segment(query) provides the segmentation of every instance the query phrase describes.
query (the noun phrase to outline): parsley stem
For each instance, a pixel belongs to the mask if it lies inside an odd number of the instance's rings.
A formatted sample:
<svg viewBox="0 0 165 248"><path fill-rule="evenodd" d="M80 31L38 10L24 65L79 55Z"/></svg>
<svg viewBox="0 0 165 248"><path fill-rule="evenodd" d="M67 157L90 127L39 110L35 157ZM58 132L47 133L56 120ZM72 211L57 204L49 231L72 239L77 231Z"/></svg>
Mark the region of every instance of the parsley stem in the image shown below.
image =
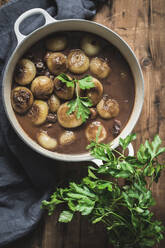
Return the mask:
<svg viewBox="0 0 165 248"><path fill-rule="evenodd" d="M75 83L76 87L76 96L79 97L78 88L79 84L77 80L76 81Z"/></svg>
<svg viewBox="0 0 165 248"><path fill-rule="evenodd" d="M113 201L111 207L115 206L113 205L116 204L116 202L117 202L123 198L122 194L121 196Z"/></svg>
<svg viewBox="0 0 165 248"><path fill-rule="evenodd" d="M128 222L121 216L117 214L110 210L110 212L108 209L106 213L102 215L102 218L104 218L104 217L109 215L110 214L111 214L118 218L126 223ZM101 208L97 208L95 209L99 209Z"/></svg>
<svg viewBox="0 0 165 248"><path fill-rule="evenodd" d="M63 211L60 220L60 222L63 216L63 222L70 222L73 212L79 212L83 215L89 215L89 217L93 223L102 222L104 225L109 235L109 239L113 247L120 248L135 248L152 247L158 243L163 239L163 234L164 228L160 221L154 220L150 207L154 205L155 202L150 189L154 181L158 181L161 171L165 166L159 164L157 159L158 155L165 151L165 147L158 147L161 143L160 137L156 137L152 143L147 142L145 145L141 145L135 156L127 156L117 150L113 150L110 148L110 144L99 144L93 140L89 146L88 146L94 156L103 161L103 165L100 168L92 167L94 170L94 174L90 173L90 169L87 176L82 180L80 185L75 183L75 187L73 187L73 182L68 188L62 189L58 189L52 196L50 202L45 201L43 205L48 209L50 214L52 214L56 205L66 203L67 211ZM123 151L127 148L130 141L134 139L134 135L120 140ZM78 96L78 88L76 88L77 96L78 100L83 102L83 98ZM120 179L125 180L124 186L121 186ZM94 199L90 196L94 194ZM68 205L69 200L72 204ZM78 194L78 198L74 197Z"/></svg>
<svg viewBox="0 0 165 248"><path fill-rule="evenodd" d="M114 151L121 156L118 158L122 158L125 159L126 158L124 154L125 153L120 153L119 151L115 149Z"/></svg>

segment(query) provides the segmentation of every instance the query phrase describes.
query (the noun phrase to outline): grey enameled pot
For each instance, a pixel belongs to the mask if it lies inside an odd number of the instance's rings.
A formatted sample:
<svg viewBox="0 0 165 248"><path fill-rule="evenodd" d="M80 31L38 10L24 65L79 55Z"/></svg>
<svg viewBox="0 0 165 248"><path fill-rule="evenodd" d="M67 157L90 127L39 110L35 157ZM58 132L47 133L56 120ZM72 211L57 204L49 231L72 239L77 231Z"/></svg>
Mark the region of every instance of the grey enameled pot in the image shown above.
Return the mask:
<svg viewBox="0 0 165 248"><path fill-rule="evenodd" d="M18 44L11 57L8 63L4 74L3 83L3 100L6 113L11 124L21 139L33 149L41 154L50 158L59 160L68 161L82 161L93 160L93 158L88 152L83 154L77 154L73 155L63 154L46 150L39 145L28 136L24 131L20 125L17 120L14 112L11 105L11 100L10 98L12 81L14 69L18 61L23 55L28 48L41 39L52 33L60 31L84 31L96 34L105 39L114 45L123 55L127 61L130 67L133 74L135 85L135 99L132 113L127 124L118 137L113 140L112 144L112 148L116 148L118 146L120 137L125 138L129 134L130 134L136 123L138 119L142 109L144 94L144 84L142 72L138 61L135 55L132 50L124 40L118 35L114 32L108 28L100 24L90 21L85 20L75 19L62 20L58 21L51 17L45 10L37 8L28 11L22 14L17 20L14 27L18 42ZM26 36L20 33L19 28L21 22L26 18L35 14L43 14L45 18L45 24L41 27L34 31L30 34ZM129 146L130 154L133 154L132 146Z"/></svg>

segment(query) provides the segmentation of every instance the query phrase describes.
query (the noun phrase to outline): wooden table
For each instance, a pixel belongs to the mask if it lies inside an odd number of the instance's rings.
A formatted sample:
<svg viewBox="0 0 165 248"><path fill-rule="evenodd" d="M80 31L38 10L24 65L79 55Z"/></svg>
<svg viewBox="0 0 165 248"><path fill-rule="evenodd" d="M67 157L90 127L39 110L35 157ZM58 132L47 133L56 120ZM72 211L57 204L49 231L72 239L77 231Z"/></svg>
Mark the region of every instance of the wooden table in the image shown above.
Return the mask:
<svg viewBox="0 0 165 248"><path fill-rule="evenodd" d="M136 151L139 144L149 138L153 138L155 134L159 134L161 138L165 141L165 68L165 0L111 0L109 5L104 5L98 12L94 20L107 26L116 32L125 39L134 51L141 64L144 76L145 84L145 98L143 110L140 118L134 130L138 136L134 146ZM107 238L101 226L97 225L94 226L89 224L87 220L78 216L69 224L61 224L57 223L58 211L53 216L49 217L45 214L35 231L34 231L26 237L7 246L7 248L90 248L107 248L109 247ZM157 201L157 205L154 209L157 218L161 220L165 225L165 171L164 171L158 184L154 184L152 189ZM65 170L58 169L59 177L68 180L74 175L76 177L81 177L85 172L85 168L78 165L76 166L66 167ZM158 247L165 248L165 238ZM0 1L0 5L5 2L6 1ZM165 156L162 156L162 160L165 160Z"/></svg>

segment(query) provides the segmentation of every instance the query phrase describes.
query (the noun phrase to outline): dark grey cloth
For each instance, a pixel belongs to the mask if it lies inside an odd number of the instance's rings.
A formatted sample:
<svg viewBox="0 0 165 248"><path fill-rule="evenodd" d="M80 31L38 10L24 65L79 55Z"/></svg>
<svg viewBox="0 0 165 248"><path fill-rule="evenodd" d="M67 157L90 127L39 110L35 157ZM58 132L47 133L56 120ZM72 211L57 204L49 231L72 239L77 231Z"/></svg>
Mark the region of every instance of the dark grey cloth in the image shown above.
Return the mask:
<svg viewBox="0 0 165 248"><path fill-rule="evenodd" d="M40 219L42 212L40 208L41 202L44 199L48 197L53 185L55 184L58 173L58 166L56 166L59 162L41 156L33 151L20 140L10 125L5 115L2 103L2 97L0 94L0 247L24 235L34 228ZM49 0L12 0L0 9L0 73L1 77L0 82L0 88L1 90L2 83L3 71L6 63L16 45L16 39L13 30L13 26L18 16L27 10L38 7L45 9L54 17L58 19L75 18L91 18L95 15L97 4L105 2L102 0L57 0L57 2ZM25 34L38 27L42 24L42 17L33 17L28 26L28 21L25 21L21 28Z"/></svg>

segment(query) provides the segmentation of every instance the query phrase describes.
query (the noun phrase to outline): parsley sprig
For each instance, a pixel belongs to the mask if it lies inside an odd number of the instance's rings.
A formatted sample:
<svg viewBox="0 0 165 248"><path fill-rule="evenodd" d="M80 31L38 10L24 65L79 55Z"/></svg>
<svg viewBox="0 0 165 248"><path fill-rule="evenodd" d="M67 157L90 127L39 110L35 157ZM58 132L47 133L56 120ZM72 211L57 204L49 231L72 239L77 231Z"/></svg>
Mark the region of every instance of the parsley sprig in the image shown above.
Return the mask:
<svg viewBox="0 0 165 248"><path fill-rule="evenodd" d="M71 79L64 73L62 73L55 78L57 78L62 82L66 84L67 87L74 87L74 84L77 83L78 83L80 88L84 90L89 89L94 87L94 84L92 80L92 77L89 75L84 76L83 78L78 80L79 79Z"/></svg>
<svg viewBox="0 0 165 248"><path fill-rule="evenodd" d="M69 115L73 113L74 112L76 112L77 119L83 118L82 119L82 121L85 122L88 118L90 114L90 110L89 109L92 105L92 104L91 100L87 97L80 97L78 91L78 87L83 90L86 90L94 87L95 86L91 76L89 75L87 75L81 79L76 79L70 80L68 76L65 74L63 73L56 77L64 83L66 83L66 86L69 87L74 87L75 84L76 86L76 99L69 101L68 105L69 107L69 109L67 113Z"/></svg>
<svg viewBox="0 0 165 248"><path fill-rule="evenodd" d="M90 112L89 107L93 106L91 100L87 97L80 97L79 95L78 86L81 89L86 90L84 89L89 89L93 87L94 87L94 82L93 84L92 78L91 76L87 76L80 80L76 80L76 99L72 100L68 103L69 109L67 113L70 114L76 111L76 113L77 119L82 118L82 121L85 122L88 118L90 114Z"/></svg>
<svg viewBox="0 0 165 248"><path fill-rule="evenodd" d="M69 109L67 112L67 114L71 115L70 114L73 112L77 111L77 118L78 120L81 116L83 122L85 122L88 118L90 114L89 106L90 107L92 106L92 102L90 101L88 97L79 97L78 94L75 100L72 100L68 103Z"/></svg>
<svg viewBox="0 0 165 248"><path fill-rule="evenodd" d="M57 78L62 82L66 84L67 87L74 87L74 81L68 77L65 73L62 73L55 78Z"/></svg>
<svg viewBox="0 0 165 248"><path fill-rule="evenodd" d="M47 209L50 216L53 212L58 204L65 203L66 209L62 211L59 217L59 222L70 222L76 212L80 212L81 215L88 216L90 221L94 224L100 222L102 222L106 230L111 244L116 248L145 248L152 247L163 239L163 234L164 228L160 221L156 221L150 208L155 204L155 202L151 190L151 185L159 179L162 170L165 166L159 163L158 156L164 152L165 152L165 147L161 147L161 141L158 135L156 135L152 142L146 141L145 144L142 144L137 152L136 156L126 156L125 151L130 143L137 137L134 135L130 135L124 139L120 139L120 144L122 148L121 152L112 150L108 144L99 144L96 142L92 142L88 147L95 158L100 159L105 163L100 167L88 166L88 176L82 179L80 184L71 181L67 188L57 188L49 201L43 201L42 206ZM125 183L121 187L121 179L125 179ZM111 177L107 179L109 175Z"/></svg>
<svg viewBox="0 0 165 248"><path fill-rule="evenodd" d="M95 86L93 80L92 82L92 77L89 75L87 75L83 78L75 81L78 82L80 88L84 90L92 88Z"/></svg>

